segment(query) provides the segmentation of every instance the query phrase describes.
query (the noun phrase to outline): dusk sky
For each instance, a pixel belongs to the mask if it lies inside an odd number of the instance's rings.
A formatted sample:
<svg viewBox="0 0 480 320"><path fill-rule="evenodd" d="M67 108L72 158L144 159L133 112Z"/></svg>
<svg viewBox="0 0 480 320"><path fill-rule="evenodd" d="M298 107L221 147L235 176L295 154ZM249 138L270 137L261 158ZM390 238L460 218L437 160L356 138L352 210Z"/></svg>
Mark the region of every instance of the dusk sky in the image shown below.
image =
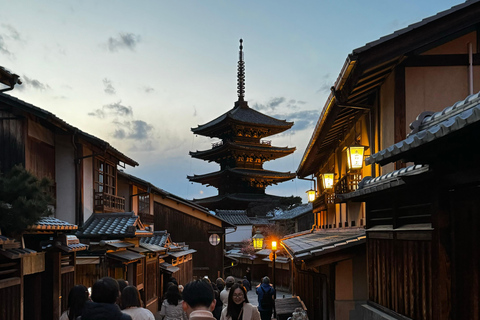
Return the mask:
<svg viewBox="0 0 480 320"><path fill-rule="evenodd" d="M167 191L188 199L217 195L217 189L188 181L186 175L202 174L219 170L219 165L191 158L188 151L205 150L218 140L194 135L189 128L206 123L231 109L237 99L236 84L239 39L244 38L245 78L245 97L250 107L277 118L295 122L291 130L268 138L274 146L298 148L294 154L265 164L264 169L292 172L296 171L325 102L348 54L356 48L462 2L458 0L339 0L293 1L274 0L214 1L207 0L133 1L49 1L11 1L2 1L0 16L0 65L20 76L23 84L6 93L53 113L73 126L104 140L140 164L137 168L127 167L126 171ZM305 191L311 187L310 182L297 179L267 188L268 194L301 196L306 202Z"/></svg>

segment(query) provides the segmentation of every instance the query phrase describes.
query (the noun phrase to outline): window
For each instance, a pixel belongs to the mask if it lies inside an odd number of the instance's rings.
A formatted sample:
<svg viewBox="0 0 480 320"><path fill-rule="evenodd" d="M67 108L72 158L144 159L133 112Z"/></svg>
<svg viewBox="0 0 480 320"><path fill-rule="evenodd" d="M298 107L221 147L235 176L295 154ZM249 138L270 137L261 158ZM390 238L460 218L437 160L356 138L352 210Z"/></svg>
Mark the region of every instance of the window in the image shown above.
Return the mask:
<svg viewBox="0 0 480 320"><path fill-rule="evenodd" d="M139 214L150 214L150 200L149 195L146 190L143 190L139 189L138 204L138 210Z"/></svg>
<svg viewBox="0 0 480 320"><path fill-rule="evenodd" d="M103 159L95 158L95 191L104 193L112 195L116 195L116 169L115 165L105 161Z"/></svg>

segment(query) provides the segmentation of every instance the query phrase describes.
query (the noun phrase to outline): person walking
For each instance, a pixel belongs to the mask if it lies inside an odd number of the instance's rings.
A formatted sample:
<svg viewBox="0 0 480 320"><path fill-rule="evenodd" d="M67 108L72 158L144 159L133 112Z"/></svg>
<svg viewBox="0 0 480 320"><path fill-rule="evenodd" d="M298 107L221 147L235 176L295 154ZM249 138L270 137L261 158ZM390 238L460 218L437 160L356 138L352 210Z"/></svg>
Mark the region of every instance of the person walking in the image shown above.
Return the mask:
<svg viewBox="0 0 480 320"><path fill-rule="evenodd" d="M269 320L271 319L274 306L274 298L275 290L270 283L270 280L266 275L262 280L261 284L257 286L256 291L257 296L258 294L258 308L262 320Z"/></svg>
<svg viewBox="0 0 480 320"><path fill-rule="evenodd" d="M214 292L211 284L203 280L195 280L188 283L185 287L183 293L183 301L182 306L190 320L216 320L211 312L214 310L216 302L214 298Z"/></svg>
<svg viewBox="0 0 480 320"><path fill-rule="evenodd" d="M228 276L225 281L225 287L220 294L220 298L223 304L223 308L226 308L228 303L228 298L230 289L233 285L235 282L235 278L232 276Z"/></svg>
<svg viewBox="0 0 480 320"><path fill-rule="evenodd" d="M173 284L168 289L161 307L160 314L163 320L186 320L187 316L182 307L183 302L182 297L177 286Z"/></svg>
<svg viewBox="0 0 480 320"><path fill-rule="evenodd" d="M260 320L260 314L256 307L249 303L246 288L242 285L237 283L232 286L229 293L228 299L228 303L227 307L222 310L222 315L220 320Z"/></svg>
<svg viewBox="0 0 480 320"><path fill-rule="evenodd" d="M61 314L60 320L76 320L80 316L81 316L86 302L89 301L89 295L88 290L85 286L81 285L75 285L70 291L68 297L68 306L67 304L68 309Z"/></svg>
<svg viewBox="0 0 480 320"><path fill-rule="evenodd" d="M131 316L132 320L155 320L153 313L149 310L142 307L142 303L139 291L135 286L131 286L129 285L124 288L121 294L121 300L122 312Z"/></svg>
<svg viewBox="0 0 480 320"><path fill-rule="evenodd" d="M119 286L117 281L110 277L105 277L95 282L95 283L92 287L91 301L86 301L81 318L83 320L132 320L131 316L121 312L120 308L116 303L119 293Z"/></svg>

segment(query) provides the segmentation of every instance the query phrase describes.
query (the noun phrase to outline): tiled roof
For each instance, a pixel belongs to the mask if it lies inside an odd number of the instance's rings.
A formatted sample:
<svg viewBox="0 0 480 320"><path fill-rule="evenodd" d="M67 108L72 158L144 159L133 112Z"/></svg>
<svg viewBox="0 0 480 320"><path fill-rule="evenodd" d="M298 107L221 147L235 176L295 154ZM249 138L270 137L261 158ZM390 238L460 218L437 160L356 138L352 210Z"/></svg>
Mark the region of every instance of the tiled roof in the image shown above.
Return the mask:
<svg viewBox="0 0 480 320"><path fill-rule="evenodd" d="M245 210L216 210L216 216L217 216L226 221L234 225L250 225L252 224Z"/></svg>
<svg viewBox="0 0 480 320"><path fill-rule="evenodd" d="M271 220L276 221L283 220L287 220L294 219L300 216L308 213L312 213L313 207L312 203L306 203L308 204L303 204L299 205L292 209L283 211L283 213L275 217L270 219Z"/></svg>
<svg viewBox="0 0 480 320"><path fill-rule="evenodd" d="M123 251L119 251L107 253L107 256L121 261L125 261L128 262L137 260L142 259L146 256L143 255L129 250L121 250Z"/></svg>
<svg viewBox="0 0 480 320"><path fill-rule="evenodd" d="M310 233L289 238L288 236L281 241L287 251L293 258L305 260L316 256L363 243L366 241L365 229L361 228L351 228L347 229L321 230Z"/></svg>
<svg viewBox="0 0 480 320"><path fill-rule="evenodd" d="M149 237L145 237L140 239L140 244L150 244L158 246L163 247L167 244L167 240L169 240L170 234L165 230L163 231L154 231L153 236Z"/></svg>
<svg viewBox="0 0 480 320"><path fill-rule="evenodd" d="M284 264L289 263L290 259L291 258L281 256L277 256L275 260L276 263ZM268 258L270 257L266 257L261 260L263 261L270 262L272 261Z"/></svg>
<svg viewBox="0 0 480 320"><path fill-rule="evenodd" d="M174 273L181 269L178 267L173 266L170 264L166 262L162 262L164 263L160 263L159 265L162 270L167 271L171 273Z"/></svg>
<svg viewBox="0 0 480 320"><path fill-rule="evenodd" d="M211 149L201 151L191 152L188 153L193 157L196 157L202 159L207 159L221 153L229 153L233 150L248 152L249 151L266 153L270 155L270 157L278 158L292 153L297 149L294 147L278 147L262 144L258 145L246 144L242 144L240 143L227 141L225 142L222 141L222 144L218 146Z"/></svg>
<svg viewBox="0 0 480 320"><path fill-rule="evenodd" d="M438 139L440 139L452 133L460 130L472 124L480 121L480 92L468 97L464 100L456 102L453 106L450 106L441 111L426 116L419 120L417 124L411 123L415 128L407 138L391 146L372 155L365 160L366 164L381 163L390 162L394 157L398 157L401 154Z"/></svg>
<svg viewBox="0 0 480 320"><path fill-rule="evenodd" d="M267 217L249 217L250 220L252 224L257 226L260 225L266 225L271 224L271 223Z"/></svg>
<svg viewBox="0 0 480 320"><path fill-rule="evenodd" d="M10 249L0 249L0 255L2 255L10 259L17 259L22 257L36 254L37 252L33 250L26 248L12 248Z"/></svg>
<svg viewBox="0 0 480 320"><path fill-rule="evenodd" d="M128 212L124 213L110 213L94 214L87 220L81 230L76 233L79 238L96 238L111 239L130 238L138 236L138 231L143 231L144 228L140 221L139 217L134 214L134 212ZM153 234L151 232L146 234L147 235Z"/></svg>
<svg viewBox="0 0 480 320"><path fill-rule="evenodd" d="M171 252L168 252L169 255L175 257L179 257L183 256L197 252L197 250L191 249L186 249L188 250L183 250Z"/></svg>
<svg viewBox="0 0 480 320"><path fill-rule="evenodd" d="M34 231L58 231L77 230L78 226L62 220L52 217L42 217L34 224L28 228L29 230Z"/></svg>
<svg viewBox="0 0 480 320"><path fill-rule="evenodd" d="M342 194L338 194L336 195L339 199L344 200L350 199L372 193L406 184L402 178L416 176L428 172L430 166L418 164L420 165L412 165L408 167L396 170L387 174L374 178L370 177L366 177L360 182L357 190L353 192Z"/></svg>
<svg viewBox="0 0 480 320"><path fill-rule="evenodd" d="M89 246L85 244L80 243L76 243L74 244L67 244L69 245L60 244L56 245L57 247L65 252L75 252L80 251L87 250Z"/></svg>
<svg viewBox="0 0 480 320"><path fill-rule="evenodd" d="M256 203L262 203L266 201L273 201L282 199L283 197L274 195L264 194L238 193L232 194L219 195L198 199L192 200L202 205L208 206L214 208L227 208L232 207L233 203L238 209L242 204L246 209L249 204Z"/></svg>
<svg viewBox="0 0 480 320"><path fill-rule="evenodd" d="M140 247L146 249L147 251L156 252L160 252L168 250L164 247L159 246L154 244L142 243L142 241L139 245ZM147 238L143 238L141 239L145 239Z"/></svg>
<svg viewBox="0 0 480 320"><path fill-rule="evenodd" d="M268 126L281 127L285 128L285 130L293 126L293 122L288 122L285 120L279 120L264 114L248 107L246 102L238 103L234 108L211 121L207 123L191 129L195 133L200 134L201 131L214 127L229 119L240 122L252 125L263 126Z"/></svg>
<svg viewBox="0 0 480 320"><path fill-rule="evenodd" d="M201 175L186 176L192 181L199 181L206 178L220 178L220 176L227 175L235 174L239 176L254 177L259 178L272 179L277 180L292 179L296 177L296 173L286 172L280 172L268 170L258 169L233 168L232 168L222 170L218 171Z"/></svg>

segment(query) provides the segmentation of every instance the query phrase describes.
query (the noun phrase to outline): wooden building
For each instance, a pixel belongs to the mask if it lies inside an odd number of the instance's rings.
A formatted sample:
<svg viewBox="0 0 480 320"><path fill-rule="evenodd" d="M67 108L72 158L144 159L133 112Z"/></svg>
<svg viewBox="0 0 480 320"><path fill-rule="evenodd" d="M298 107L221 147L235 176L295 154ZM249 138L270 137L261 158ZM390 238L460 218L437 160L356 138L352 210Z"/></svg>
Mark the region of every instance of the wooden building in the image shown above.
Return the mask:
<svg viewBox="0 0 480 320"><path fill-rule="evenodd" d="M375 178L365 178L358 190L345 196L346 200L365 201L367 210L367 236L369 301L365 308L365 317L379 319L480 319L480 253L474 248L480 241L480 230L478 186L480 181L480 171L478 166L480 125L480 92L437 112L424 113L419 116L407 138L367 158L367 163L385 165L399 160L410 165Z"/></svg>
<svg viewBox="0 0 480 320"><path fill-rule="evenodd" d="M79 243L78 239L73 235L68 235L77 229L76 225L50 217L44 217L28 228L23 235L21 243L0 235L0 318L5 320L16 319L58 319L60 315L67 307L67 299L69 291L74 285L76 258L76 252L86 250L87 246Z"/></svg>
<svg viewBox="0 0 480 320"><path fill-rule="evenodd" d="M146 181L123 172L119 172L119 192L127 199L127 203L132 210L137 210L138 215L144 220L155 230L167 230L172 238L198 252L193 260L193 277L199 278L204 276L208 276L213 279L223 276L223 260L225 245L225 228L234 226L214 215L207 209L193 202L177 196L157 187ZM187 282L193 279L189 278Z"/></svg>
<svg viewBox="0 0 480 320"><path fill-rule="evenodd" d="M317 188L317 197L313 204L313 210L318 231L332 232L336 229L359 228L360 233L368 218L364 202L349 201L348 195L356 190L361 180L367 176L378 177L408 165L401 162L363 164L364 157L376 154L403 141L409 129L409 124L414 122L417 115L425 111L439 111L480 89L480 76L478 58L479 47L477 27L480 21L480 1L468 1L450 9L411 25L354 50L349 54L326 102L313 134L297 171L298 176L302 178L313 175ZM355 271L365 269L366 254L365 245L358 241L353 257L327 263L335 273L335 283L332 277L327 277L327 292L334 296L334 301L327 312L327 319L355 319L363 316L362 301L372 293L356 285L367 280L367 274ZM309 260L303 260L297 269L314 277L321 272L314 266L309 267ZM344 288L351 288L340 296L338 291L332 292L342 282ZM299 288L296 292L303 298L309 292ZM320 292L316 295L320 297L325 294ZM339 247L339 258L342 251Z"/></svg>
<svg viewBox="0 0 480 320"><path fill-rule="evenodd" d="M302 204L290 209L285 210L281 212L277 212L275 217L268 219L277 226L277 228L283 231L287 234L291 234L300 232L305 231L311 229L314 225L314 217L311 203Z"/></svg>
<svg viewBox="0 0 480 320"><path fill-rule="evenodd" d="M202 151L190 152L192 157L210 162L214 161L220 165L220 171L199 175L188 176L190 181L212 186L218 189L218 196L194 200L195 202L212 210L220 209L229 210L242 210L266 202L278 201L281 197L266 194L265 190L267 186L294 179L295 174L290 172L276 172L263 169L263 164L268 161L289 155L294 152L296 148L280 147L271 146L271 141L261 139L269 136L280 133L292 127L294 122L288 122L270 117L250 108L244 98L244 81L245 77L242 40L240 40L240 58L238 64L238 99L235 103L234 108L211 121L196 128L192 128L192 132L197 135L220 139L220 141L212 144L212 149Z"/></svg>

